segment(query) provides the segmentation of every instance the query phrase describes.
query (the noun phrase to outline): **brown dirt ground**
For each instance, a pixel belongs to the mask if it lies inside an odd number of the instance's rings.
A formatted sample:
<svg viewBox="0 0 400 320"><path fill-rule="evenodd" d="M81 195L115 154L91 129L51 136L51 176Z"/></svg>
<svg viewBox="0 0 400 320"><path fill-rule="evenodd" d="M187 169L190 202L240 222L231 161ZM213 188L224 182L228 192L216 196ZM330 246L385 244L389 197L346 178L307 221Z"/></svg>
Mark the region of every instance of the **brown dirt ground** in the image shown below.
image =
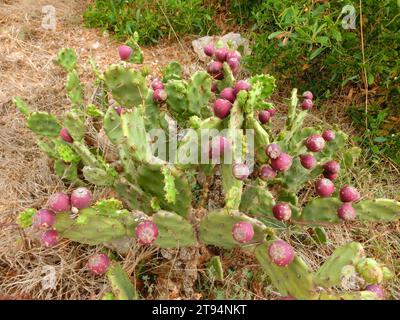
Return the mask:
<svg viewBox="0 0 400 320"><path fill-rule="evenodd" d="M87 2L76 0L0 0L0 299L98 299L109 288L104 278L95 278L87 273L83 267L89 255L99 249L64 241L52 249L43 250L25 235L14 222L16 214L27 207L40 207L46 203L49 194L63 189L63 185L50 169L47 158L36 147L34 137L26 127L24 119L15 109L11 102L12 97L18 95L26 99L32 109L61 114L69 105L64 90L65 75L51 62L61 47L71 47L78 51L82 80L87 86L88 97L94 89L89 85L92 78L87 61L92 56L101 67L117 61L116 42L107 35L95 30L89 30L82 27L82 12ZM167 298L171 299L213 297L219 292L212 283L203 292L194 288L193 283L184 283L193 279L193 269L205 277L203 270L192 263L200 255L207 256L208 252L190 252L190 250L168 251L131 247L123 267L136 279L136 265L144 266L159 278L156 283L137 282L138 288L145 288L147 298ZM301 236L292 236L300 253L315 267L337 246L353 239L362 242L368 252L395 270L397 278L389 285L388 290L393 297L400 299L400 264L399 260L400 244L400 227L398 223L386 225L379 224L333 227L329 228L330 244L324 247L302 242ZM350 179L357 173L356 184L366 197L388 197L400 199L400 195L397 186L400 182L400 172L388 161L384 160L369 169L365 164L367 159L361 159L358 167L345 178ZM181 40L181 44L163 42L154 47L144 49L146 64L150 65L153 74L157 73L168 61L175 60L197 67L197 62L190 48L190 42ZM262 299L275 294L270 287L263 288L256 279L243 283L245 274L239 271L228 276L224 283L217 286L226 293L224 297ZM349 134L356 132L344 115L344 105L349 102L344 98L324 106L308 121L320 124L337 123ZM237 252L230 253L220 252L225 266L260 272L251 255ZM41 28L41 7L50 4L56 6L57 28L54 32ZM57 278L56 289L43 290L41 283L45 265L55 266ZM105 191L95 189L95 196L100 197ZM187 50L178 50L182 45Z"/></svg>

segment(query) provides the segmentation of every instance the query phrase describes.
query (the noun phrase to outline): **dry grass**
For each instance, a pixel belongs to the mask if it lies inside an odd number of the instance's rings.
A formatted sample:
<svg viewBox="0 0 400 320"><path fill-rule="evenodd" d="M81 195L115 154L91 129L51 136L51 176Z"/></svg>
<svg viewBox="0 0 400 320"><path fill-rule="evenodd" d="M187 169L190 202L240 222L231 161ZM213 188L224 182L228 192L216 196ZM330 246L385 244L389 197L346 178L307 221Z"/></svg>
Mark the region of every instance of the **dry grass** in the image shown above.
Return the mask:
<svg viewBox="0 0 400 320"><path fill-rule="evenodd" d="M55 0L51 1L31 0L0 1L0 264L0 298L41 299L98 299L109 288L103 278L95 278L87 273L84 267L88 256L100 249L65 241L53 248L44 250L14 224L16 214L27 207L40 207L46 204L48 195L65 187L53 173L46 157L36 148L34 136L26 128L24 118L15 110L10 98L17 95L24 97L33 109L60 114L69 106L64 90L65 75L51 62L61 47L72 47L78 51L82 79L90 97L94 89L90 84L92 77L86 60L92 56L102 67L117 61L115 49L116 43L108 36L96 31L82 28L80 19L85 1ZM179 250L163 250L145 249L132 246L126 256L124 267L134 280L141 274L158 276L156 281L138 281L137 286L148 299L162 298L175 299L183 297L195 299L217 297L220 292L227 298L261 299L272 297L276 294L270 286L264 286L259 266L255 262L252 254L239 251L230 252L215 251L223 257L224 267L232 269L223 283L213 282L204 270L204 264L210 253L203 248ZM335 226L328 229L330 240L328 246L319 246L301 241L301 234L292 235L290 239L295 243L301 255L315 268L333 251L335 246L354 240L362 242L368 253L387 264L396 272L397 278L390 283L388 289L394 298L400 299L400 232L398 223L348 226ZM399 190L394 187L400 184L400 173L394 165L385 160L369 169L366 159L361 159L355 169L344 179L355 183L366 197L387 197L400 199ZM145 61L151 68L153 74L159 73L161 66L174 59L188 65L187 74L199 66L187 41L183 41L184 51L176 44L162 43L158 46L144 49ZM335 123L351 135L355 131L343 112L346 103L344 99L322 108L320 112L309 119L310 123ZM53 4L56 8L57 28L54 32L41 28L41 5ZM56 269L56 288L44 290L42 286L44 267L50 265ZM95 191L95 197L100 198L107 191L99 189ZM247 272L251 272L255 277L246 279Z"/></svg>

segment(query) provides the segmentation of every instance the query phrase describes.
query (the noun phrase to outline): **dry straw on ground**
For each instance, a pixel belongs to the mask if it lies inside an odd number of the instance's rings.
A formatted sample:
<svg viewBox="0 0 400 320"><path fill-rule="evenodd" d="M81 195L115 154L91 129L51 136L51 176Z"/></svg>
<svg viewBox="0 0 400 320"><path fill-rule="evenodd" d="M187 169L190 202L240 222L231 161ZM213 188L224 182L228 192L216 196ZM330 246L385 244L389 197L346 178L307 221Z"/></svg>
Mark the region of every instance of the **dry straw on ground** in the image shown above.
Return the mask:
<svg viewBox="0 0 400 320"><path fill-rule="evenodd" d="M98 299L109 288L104 278L94 278L83 268L89 255L100 249L65 241L53 248L44 250L23 233L14 222L17 213L28 207L40 207L45 205L49 195L65 187L53 173L46 157L36 148L34 136L26 128L24 119L15 109L11 102L12 97L18 95L23 97L33 109L60 114L69 106L64 90L65 75L51 62L61 47L71 47L77 50L82 67L81 77L87 88L87 97L92 95L94 88L89 85L92 78L87 61L92 56L101 67L117 61L116 44L110 37L98 31L83 29L81 18L86 1L56 0L51 1L31 0L2 0L0 4L0 299ZM229 274L225 282L217 285L208 280L203 264L210 254L203 248L194 250L160 251L132 246L129 251L123 265L134 280L143 270L159 277L152 283L138 282L137 286L143 290L148 298L164 298L177 299L182 297L199 298L216 297L221 290L226 298L240 298L263 299L274 295L273 287L260 285L257 281L244 282L243 269L259 274L260 269L251 254L235 251L231 253L220 251L225 267L232 266L235 271ZM332 227L328 230L330 238L329 246L318 246L314 243L302 243L303 234L290 234L301 254L314 268L331 253L335 246L353 240L361 241L369 253L387 264L396 271L397 278L388 287L393 297L400 298L400 282L398 278L400 271L400 232L398 223ZM367 159L361 159L360 163L346 179L356 176L355 185L368 197L388 197L400 199L396 186L400 184L400 172L389 162L384 160L370 170L365 165ZM156 74L168 61L177 60L190 66L188 72L198 68L198 63L190 49L190 42L180 41L186 50L174 43L162 43L155 47L145 48L145 63L151 67L152 74ZM350 134L354 132L343 112L344 106L341 101L336 101L309 120L315 123L337 123ZM41 27L43 5L53 4L56 9L57 27L55 31L45 30ZM42 279L46 272L46 266L54 266L56 274L56 285L54 289L43 289ZM196 285L199 275L207 283L201 292ZM94 191L97 199L108 191L99 189Z"/></svg>

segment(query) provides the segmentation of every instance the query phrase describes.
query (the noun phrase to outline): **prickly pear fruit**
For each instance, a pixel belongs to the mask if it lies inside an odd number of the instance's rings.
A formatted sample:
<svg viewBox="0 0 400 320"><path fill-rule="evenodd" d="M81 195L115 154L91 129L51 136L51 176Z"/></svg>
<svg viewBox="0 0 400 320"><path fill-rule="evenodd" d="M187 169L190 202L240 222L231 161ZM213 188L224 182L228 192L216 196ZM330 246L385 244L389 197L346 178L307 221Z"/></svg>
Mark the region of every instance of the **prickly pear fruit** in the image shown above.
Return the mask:
<svg viewBox="0 0 400 320"><path fill-rule="evenodd" d="M145 245L149 245L151 244L157 239L158 235L158 229L156 225L156 224L151 221L144 221L140 223L136 226L135 232L136 236L139 243Z"/></svg>
<svg viewBox="0 0 400 320"><path fill-rule="evenodd" d="M131 57L133 51L132 48L126 45L122 45L118 47L118 49L119 55L121 60L126 61Z"/></svg>
<svg viewBox="0 0 400 320"><path fill-rule="evenodd" d="M232 229L232 236L235 240L236 241L240 243L246 243L250 242L253 238L254 234L254 229L252 223L242 221L235 224Z"/></svg>
<svg viewBox="0 0 400 320"><path fill-rule="evenodd" d="M220 94L220 98L223 99L227 100L232 103L234 103L236 99L235 93L233 88L227 87L222 90Z"/></svg>
<svg viewBox="0 0 400 320"><path fill-rule="evenodd" d="M274 159L271 159L271 167L276 171L285 171L289 169L292 165L292 157L289 155L285 153L281 153L278 158Z"/></svg>
<svg viewBox="0 0 400 320"><path fill-rule="evenodd" d="M239 61L241 60L241 56L240 52L236 50L232 50L227 53L227 58L226 56L227 61L230 59L237 59Z"/></svg>
<svg viewBox="0 0 400 320"><path fill-rule="evenodd" d="M268 250L268 254L271 261L271 262L278 266L283 267L287 266L292 263L292 262L294 258L294 253L293 249L289 244L282 240L276 240L269 246Z"/></svg>
<svg viewBox="0 0 400 320"><path fill-rule="evenodd" d="M335 187L332 181L328 179L324 178L319 180L315 183L315 189L318 195L322 197L330 197L333 193L335 189Z"/></svg>
<svg viewBox="0 0 400 320"><path fill-rule="evenodd" d="M328 173L333 173L333 174L341 172L340 171L340 164L334 160L326 162L323 166L323 169Z"/></svg>
<svg viewBox="0 0 400 320"><path fill-rule="evenodd" d="M166 101L167 97L167 92L163 89L158 89L153 92L153 101L157 103L161 103L165 101Z"/></svg>
<svg viewBox="0 0 400 320"><path fill-rule="evenodd" d="M322 150L325 146L325 141L322 136L317 134L312 134L314 135L311 135L307 138L305 143L308 150L312 152L318 152Z"/></svg>
<svg viewBox="0 0 400 320"><path fill-rule="evenodd" d="M215 47L213 43L212 42L203 47L204 54L210 57L212 57L213 56L215 51Z"/></svg>
<svg viewBox="0 0 400 320"><path fill-rule="evenodd" d="M230 101L223 99L217 99L214 104L214 106L213 108L215 116L216 116L221 119L222 119L226 118L229 114L232 107L232 103Z"/></svg>
<svg viewBox="0 0 400 320"><path fill-rule="evenodd" d="M207 67L207 71L211 76L215 77L221 74L222 74L222 72L223 66L221 62L217 61L212 61Z"/></svg>
<svg viewBox="0 0 400 320"><path fill-rule="evenodd" d="M66 128L62 128L60 131L59 135L65 142L69 143L73 143L73 139L70 135L67 129Z"/></svg>
<svg viewBox="0 0 400 320"><path fill-rule="evenodd" d="M234 91L236 96L238 93L239 92L243 90L247 91L251 89L251 85L247 82L244 80L241 80L237 81L234 87Z"/></svg>
<svg viewBox="0 0 400 320"><path fill-rule="evenodd" d="M154 91L158 90L159 89L164 89L164 84L157 78L153 80L151 86Z"/></svg>
<svg viewBox="0 0 400 320"><path fill-rule="evenodd" d="M228 49L225 47L221 47L223 48L216 49L214 53L215 57L218 61L222 62L226 61L228 53Z"/></svg>
<svg viewBox="0 0 400 320"><path fill-rule="evenodd" d="M337 213L340 219L344 220L345 221L350 221L355 219L356 215L356 210L352 207L351 203L344 203L338 208Z"/></svg>
<svg viewBox="0 0 400 320"><path fill-rule="evenodd" d="M272 109L268 109L268 113L269 112L271 117L272 117L276 114L277 110L274 108L270 108Z"/></svg>
<svg viewBox="0 0 400 320"><path fill-rule="evenodd" d="M92 274L97 275L102 275L106 273L111 263L111 262L107 255L103 253L98 253L90 257L87 263L87 267Z"/></svg>
<svg viewBox="0 0 400 320"><path fill-rule="evenodd" d="M356 188L355 188L351 186L346 186L342 187L339 193L341 201L344 202L355 202L359 200L360 199L360 195Z"/></svg>
<svg viewBox="0 0 400 320"><path fill-rule="evenodd" d="M218 87L216 82L212 82L211 86L211 90L214 94L215 93L218 91Z"/></svg>
<svg viewBox="0 0 400 320"><path fill-rule="evenodd" d="M370 285L366 286L365 290L368 291L374 292L379 300L385 300L386 293L383 287L379 285Z"/></svg>
<svg viewBox="0 0 400 320"><path fill-rule="evenodd" d="M281 148L276 144L271 144L269 145L268 145L265 151L266 155L271 159L276 159L280 156L282 152L281 153Z"/></svg>
<svg viewBox="0 0 400 320"><path fill-rule="evenodd" d="M51 196L49 200L49 208L54 212L65 212L70 211L71 207L70 198L66 193L60 192Z"/></svg>
<svg viewBox="0 0 400 320"><path fill-rule="evenodd" d="M46 230L41 236L41 241L44 246L50 248L48 247L52 247L57 244L59 237L58 232L55 230Z"/></svg>
<svg viewBox="0 0 400 320"><path fill-rule="evenodd" d="M37 212L32 218L32 222L33 226L40 228L46 228L44 229L50 228L54 225L55 221L55 214L53 211L45 209L41 209L37 211Z"/></svg>
<svg viewBox="0 0 400 320"><path fill-rule="evenodd" d="M334 140L335 138L335 132L331 130L325 130L322 134L323 139L328 142Z"/></svg>
<svg viewBox="0 0 400 320"><path fill-rule="evenodd" d="M301 108L304 110L308 110L312 109L313 105L313 101L309 99L304 99L301 105Z"/></svg>
<svg viewBox="0 0 400 320"><path fill-rule="evenodd" d="M357 271L362 277L366 282L368 284L378 284L382 282L383 278L383 273L381 268L378 262L371 258L363 258L356 266Z"/></svg>
<svg viewBox="0 0 400 320"><path fill-rule="evenodd" d="M123 112L123 108L119 106L114 108L116 109L115 110L118 115L121 116L122 112Z"/></svg>
<svg viewBox="0 0 400 320"><path fill-rule="evenodd" d="M338 173L334 173L324 172L323 174L325 178L326 178L332 181L336 180L338 176Z"/></svg>
<svg viewBox="0 0 400 320"><path fill-rule="evenodd" d="M235 74L239 71L240 65L240 61L238 59L234 58L231 58L227 60L227 62L233 74Z"/></svg>
<svg viewBox="0 0 400 320"><path fill-rule="evenodd" d="M224 156L225 152L229 152L231 148L231 145L228 139L222 136L217 136L212 139L210 146L209 154L211 159L217 159Z"/></svg>
<svg viewBox="0 0 400 320"><path fill-rule="evenodd" d="M258 113L258 115L259 121L263 124L265 124L269 122L271 118L271 115L269 111L267 110L263 110Z"/></svg>
<svg viewBox="0 0 400 320"><path fill-rule="evenodd" d="M280 221L286 221L290 220L292 213L291 207L286 203L282 202L273 206L272 210L275 218Z"/></svg>
<svg viewBox="0 0 400 320"><path fill-rule="evenodd" d="M260 170L260 175L259 173L260 179L262 179L264 181L271 180L275 178L277 174L271 167L267 165L263 165Z"/></svg>
<svg viewBox="0 0 400 320"><path fill-rule="evenodd" d="M90 190L84 187L82 187L75 189L71 194L71 205L76 208L79 209L83 209L88 207L91 205L93 198L92 194Z"/></svg>
<svg viewBox="0 0 400 320"><path fill-rule="evenodd" d="M234 164L232 168L232 172L234 177L239 180L245 180L250 174L250 170L248 166L249 165L237 163L239 164Z"/></svg>
<svg viewBox="0 0 400 320"><path fill-rule="evenodd" d="M313 93L310 91L306 91L301 95L306 99L313 100Z"/></svg>
<svg viewBox="0 0 400 320"><path fill-rule="evenodd" d="M306 169L312 169L317 165L317 161L315 157L313 155L309 154L302 154L304 155L300 155L300 162L302 166Z"/></svg>

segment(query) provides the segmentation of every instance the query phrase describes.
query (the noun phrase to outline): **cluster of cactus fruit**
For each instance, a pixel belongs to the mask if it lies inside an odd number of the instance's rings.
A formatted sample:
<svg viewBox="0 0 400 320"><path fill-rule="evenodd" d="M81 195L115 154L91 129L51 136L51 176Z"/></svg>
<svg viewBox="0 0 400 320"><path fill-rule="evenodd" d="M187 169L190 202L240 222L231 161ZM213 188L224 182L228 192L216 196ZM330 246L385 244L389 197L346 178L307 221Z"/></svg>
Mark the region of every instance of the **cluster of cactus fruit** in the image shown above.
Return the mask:
<svg viewBox="0 0 400 320"><path fill-rule="evenodd" d="M134 39L128 44L118 49L122 62L111 66L103 73L92 63L99 91L97 102L85 105L79 77L76 54L70 49L62 49L56 61L68 72L67 93L73 106L61 119L44 112L31 112L21 98L14 98L16 106L27 118L28 127L38 136L38 146L54 160L54 171L65 181L78 188L70 195L59 193L50 198L47 209L25 211L17 218L21 226L42 229L41 241L47 247L54 246L61 237L89 245L110 245L123 239L135 239L141 245L154 245L163 248L209 245L230 249L240 247L252 250L274 286L285 299L381 299L385 296L381 283L393 276L387 267L366 256L361 245L355 242L337 248L319 269L313 271L288 243L278 238L281 228L309 226L322 233L324 224L341 223L357 219L367 221L394 221L400 219L400 203L387 199L364 200L352 185L342 185L338 192L334 186L339 175L354 164L360 149L346 147L347 136L338 129L332 130L303 126L304 119L313 106L313 94L305 91L301 105L295 88L288 102L287 120L281 131L275 134L272 121L279 110L268 100L275 89L275 79L269 75L257 75L245 80L236 81L235 76L239 74L241 53L220 43L207 45L203 50L211 60L206 71L197 71L187 80L183 79L180 65L175 61L166 66L161 79L155 77L149 86L143 72L131 63L141 63L142 57ZM126 274L104 254L97 254L88 261L88 269L97 275L106 273L116 294L107 296L125 299L138 297ZM204 206L210 181L221 178L224 200L219 210L211 209L199 218L193 208ZM92 203L91 185L108 187L115 191L120 199L111 198ZM150 134L151 130L162 130L168 150L175 150L162 156ZM314 182L317 196L305 204L299 204L298 194ZM195 145L196 161L205 154L212 162L187 163L178 156L192 150ZM194 172L205 177L200 183L205 193L198 199L193 197L195 185L191 181ZM217 130L224 133L208 138L205 152L198 150L203 130ZM222 279L221 262L215 256L210 263ZM96 129L97 140L86 131L89 124ZM254 140L251 144L244 136L249 129L253 134ZM254 148L254 159L242 159Z"/></svg>

